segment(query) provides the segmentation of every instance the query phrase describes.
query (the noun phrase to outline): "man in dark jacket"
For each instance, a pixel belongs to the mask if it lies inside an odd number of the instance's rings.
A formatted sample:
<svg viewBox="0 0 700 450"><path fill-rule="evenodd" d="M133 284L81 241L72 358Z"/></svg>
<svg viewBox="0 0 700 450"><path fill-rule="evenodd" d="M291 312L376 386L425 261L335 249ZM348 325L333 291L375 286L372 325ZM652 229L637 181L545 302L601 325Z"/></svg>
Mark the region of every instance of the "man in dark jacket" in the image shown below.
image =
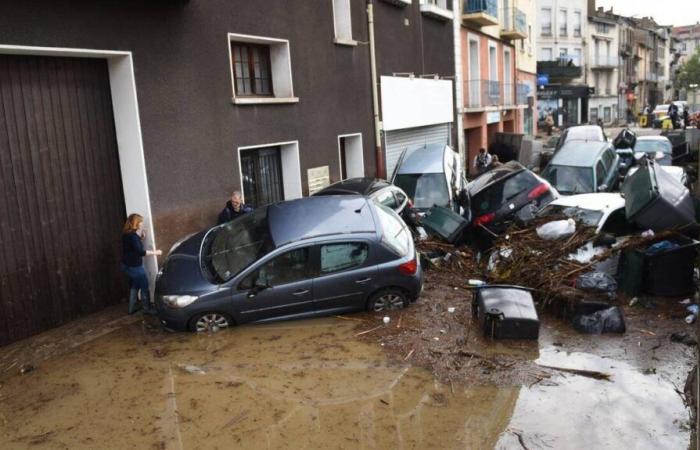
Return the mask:
<svg viewBox="0 0 700 450"><path fill-rule="evenodd" d="M218 220L219 225L230 221L242 215L252 212L252 208L242 203L241 193L238 191L233 191L230 201L227 201L226 205L219 215Z"/></svg>

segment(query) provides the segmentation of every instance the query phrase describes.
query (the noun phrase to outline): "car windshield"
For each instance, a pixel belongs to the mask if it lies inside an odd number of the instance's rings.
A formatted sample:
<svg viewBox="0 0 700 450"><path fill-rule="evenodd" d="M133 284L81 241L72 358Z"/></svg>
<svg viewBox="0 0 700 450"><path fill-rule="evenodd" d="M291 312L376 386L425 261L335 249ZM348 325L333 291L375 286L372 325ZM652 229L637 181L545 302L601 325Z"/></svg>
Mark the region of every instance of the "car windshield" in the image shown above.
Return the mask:
<svg viewBox="0 0 700 450"><path fill-rule="evenodd" d="M581 208L573 206L554 205L550 204L544 208L538 215L541 217L554 217L565 216L579 221L588 226L598 226L599 223L603 216L603 212Z"/></svg>
<svg viewBox="0 0 700 450"><path fill-rule="evenodd" d="M570 194L589 193L594 192L593 183L593 172L591 168L581 167L549 165L543 173L544 178L548 180L556 190L563 194Z"/></svg>
<svg viewBox="0 0 700 450"><path fill-rule="evenodd" d="M648 154L653 154L657 152L661 152L668 155L672 155L672 147L670 141L658 140L640 140L642 139L636 141L634 148L635 152L644 152Z"/></svg>
<svg viewBox="0 0 700 450"><path fill-rule="evenodd" d="M394 184L402 189L412 200L414 208L427 209L435 205L444 206L448 206L449 202L449 195L445 175L441 173L428 173L424 174L400 174L395 177Z"/></svg>
<svg viewBox="0 0 700 450"><path fill-rule="evenodd" d="M275 247L271 237L268 224L267 207L263 207L214 229L206 238L203 248L203 262L215 279L220 282L226 282L235 276L247 267L274 249Z"/></svg>
<svg viewBox="0 0 700 450"><path fill-rule="evenodd" d="M382 242L399 256L406 256L410 249L410 243L411 237L404 222L401 219L394 211L380 204L376 204L376 208L379 225L382 230Z"/></svg>
<svg viewBox="0 0 700 450"><path fill-rule="evenodd" d="M471 203L473 212L478 216L498 210L503 205L507 202L513 199L523 192L528 191L528 192L538 184L538 180L528 171L521 171L521 172L509 177L502 181L498 181L491 184L477 193L472 194Z"/></svg>

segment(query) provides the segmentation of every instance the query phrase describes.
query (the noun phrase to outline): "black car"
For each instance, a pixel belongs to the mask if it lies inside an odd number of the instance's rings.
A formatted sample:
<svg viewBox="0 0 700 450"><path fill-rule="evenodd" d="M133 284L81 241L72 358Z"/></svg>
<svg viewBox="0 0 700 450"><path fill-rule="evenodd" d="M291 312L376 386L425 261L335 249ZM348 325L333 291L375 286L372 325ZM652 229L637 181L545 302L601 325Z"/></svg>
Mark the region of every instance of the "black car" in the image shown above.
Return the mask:
<svg viewBox="0 0 700 450"><path fill-rule="evenodd" d="M512 220L523 207L533 204L538 210L560 196L558 192L545 180L515 161L511 161L481 175L469 183L467 187L472 215L472 228L486 227L493 233L504 232L508 221Z"/></svg>
<svg viewBox="0 0 700 450"><path fill-rule="evenodd" d="M375 202L391 209L400 214L409 203L408 197L402 189L382 179L365 177L366 178L351 178L332 184L313 194L313 196L344 195L361 195L369 198Z"/></svg>

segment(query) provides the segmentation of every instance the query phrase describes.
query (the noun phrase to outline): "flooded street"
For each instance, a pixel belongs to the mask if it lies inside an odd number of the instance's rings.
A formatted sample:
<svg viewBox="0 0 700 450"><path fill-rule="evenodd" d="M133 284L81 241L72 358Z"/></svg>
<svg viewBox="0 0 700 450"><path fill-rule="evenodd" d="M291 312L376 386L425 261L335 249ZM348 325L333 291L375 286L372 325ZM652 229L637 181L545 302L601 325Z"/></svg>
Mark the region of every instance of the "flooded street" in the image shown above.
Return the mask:
<svg viewBox="0 0 700 450"><path fill-rule="evenodd" d="M603 371L612 375L611 381L597 380L563 372L526 386L512 383L439 383L428 370L391 360L381 346L357 339L358 323L369 316L359 315L347 319L333 318L240 327L209 335L165 332L137 318L119 317L104 324L109 332L86 339L93 332L72 324L71 335L61 338L79 344L53 348L54 355L40 353L31 372L19 376L16 366L2 373L0 392L0 447L4 449L37 448L458 448L470 449L513 448L679 449L687 447L690 439L688 412L679 393L694 356L694 349L678 344L665 347L664 353L645 360L623 347L646 347L639 335L612 338L573 335L554 320L543 325L539 351L527 351L527 358L538 364ZM20 345L3 348L3 356L21 354ZM7 368L10 359L0 359L0 368ZM60 340L62 330L52 330L53 336ZM580 350L592 342L597 350ZM653 360L653 370L644 365Z"/></svg>

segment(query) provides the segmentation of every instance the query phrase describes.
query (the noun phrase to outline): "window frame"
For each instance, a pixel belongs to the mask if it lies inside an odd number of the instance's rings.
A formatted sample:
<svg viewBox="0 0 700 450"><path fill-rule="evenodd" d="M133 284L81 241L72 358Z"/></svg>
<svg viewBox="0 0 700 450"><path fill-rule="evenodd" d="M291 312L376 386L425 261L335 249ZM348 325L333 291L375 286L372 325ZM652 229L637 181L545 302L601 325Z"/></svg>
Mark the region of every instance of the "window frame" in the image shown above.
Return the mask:
<svg viewBox="0 0 700 450"><path fill-rule="evenodd" d="M334 38L333 42L338 45L352 46L353 47L358 45L357 41L353 39L352 20L352 7L351 0L331 0L332 8L334 31ZM341 13L341 6L344 6L343 11L347 16L342 18ZM341 1L343 5L340 5Z"/></svg>
<svg viewBox="0 0 700 450"><path fill-rule="evenodd" d="M573 14L574 19L573 28L573 37L581 37L582 35L582 14L581 10L575 10Z"/></svg>
<svg viewBox="0 0 700 450"><path fill-rule="evenodd" d="M552 27L553 23L552 18L552 7L540 7L541 15L542 19L548 18L548 31L546 31L544 25L544 21L540 21L540 35L542 36L549 37L553 36L552 31Z"/></svg>
<svg viewBox="0 0 700 450"><path fill-rule="evenodd" d="M274 97L274 88L272 80L270 49L267 45L244 42L231 41L231 45L234 81L234 92L237 97ZM247 78L250 82L252 90L251 94L238 92L237 86L237 82L239 78L236 72L236 66L237 62L234 47L239 47L244 49L247 54L246 68L247 70ZM268 75L265 79L269 84L269 93L265 93L257 92L256 88L258 79L255 75L255 65L254 54L255 50L262 52L261 57L261 62L265 62Z"/></svg>
<svg viewBox="0 0 700 450"><path fill-rule="evenodd" d="M299 98L294 95L291 61L290 42L286 39L268 37L234 33L227 33L227 43L232 94L231 101L235 104L241 105L264 104L278 104L299 103ZM240 96L236 94L235 77L233 54L233 43L244 43L265 45L269 47L270 58L270 70L273 96Z"/></svg>
<svg viewBox="0 0 700 450"><path fill-rule="evenodd" d="M559 37L568 37L568 12L567 8L559 8L559 13L557 23L558 32L557 35ZM559 23L562 17L562 13L564 18L563 23L563 29L562 27L562 23Z"/></svg>
<svg viewBox="0 0 700 450"><path fill-rule="evenodd" d="M367 262L371 260L372 252L372 246L369 241L361 239L353 239L349 240L345 239L343 240L331 241L315 244L317 257L314 262L316 265L316 274L315 278L319 278L327 276L335 275L350 271L359 269L368 266ZM333 271L324 273L322 269L322 246L342 245L346 245L348 244L357 244L364 245L367 250L367 254L364 260L360 263L356 265Z"/></svg>
<svg viewBox="0 0 700 450"><path fill-rule="evenodd" d="M303 278L287 282L283 284L272 285L268 286L272 288L288 285L287 284L297 283L304 280L310 280L317 277L319 272L318 255L315 244L309 244L305 245L300 245L292 248L288 248L271 256L269 255L261 261L254 265L247 271L236 285L236 291L241 292L249 291L255 287L255 283L251 286L244 286L244 283L265 266L279 258L284 256L292 252L301 250L308 249L308 261L305 270L306 271Z"/></svg>

